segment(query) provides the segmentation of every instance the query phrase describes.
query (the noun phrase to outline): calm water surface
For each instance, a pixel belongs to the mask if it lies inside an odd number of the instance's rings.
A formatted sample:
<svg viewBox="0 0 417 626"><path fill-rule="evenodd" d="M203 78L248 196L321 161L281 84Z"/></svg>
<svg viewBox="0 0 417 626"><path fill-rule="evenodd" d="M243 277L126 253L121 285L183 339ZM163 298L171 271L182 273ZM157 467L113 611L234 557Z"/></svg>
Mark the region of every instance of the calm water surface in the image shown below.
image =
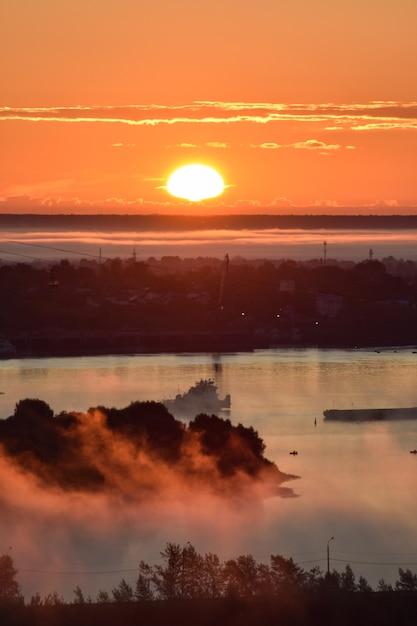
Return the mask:
<svg viewBox="0 0 417 626"><path fill-rule="evenodd" d="M325 408L417 406L416 372L417 355L411 348L384 351L298 350L273 350L234 354L134 355L98 357L7 360L0 363L0 418L12 415L17 400L30 397L44 399L57 412L70 409L83 411L98 405L122 407L135 400L161 400L185 391L199 378L214 378L221 394L231 393L232 405L230 420L254 427L266 443L266 455L283 471L300 477L286 484L294 489L294 498L272 498L264 502L261 509L252 513L230 540L230 528L213 525L204 529L185 516L155 521L155 533L140 534L140 519L127 532L120 553L114 538L90 554L90 546L77 549L77 562L94 558L94 570L102 570L105 557L117 571L143 558L156 559L167 541L192 542L199 552L213 551L224 559L251 552L259 562L277 553L292 557L307 570L317 564L325 571L327 542L331 536L331 566L342 571L348 562L374 586L382 576L386 581L396 581L399 566L417 571L417 456L409 452L417 446L417 421L353 424L324 422L322 414ZM96 576L85 579L84 585L110 589L113 583ZM28 560L15 547L14 556L24 578ZM51 530L51 545L60 538ZM71 590L80 582L65 581ZM297 456L288 455L293 448L299 452ZM82 524L78 530L81 538L83 531Z"/></svg>

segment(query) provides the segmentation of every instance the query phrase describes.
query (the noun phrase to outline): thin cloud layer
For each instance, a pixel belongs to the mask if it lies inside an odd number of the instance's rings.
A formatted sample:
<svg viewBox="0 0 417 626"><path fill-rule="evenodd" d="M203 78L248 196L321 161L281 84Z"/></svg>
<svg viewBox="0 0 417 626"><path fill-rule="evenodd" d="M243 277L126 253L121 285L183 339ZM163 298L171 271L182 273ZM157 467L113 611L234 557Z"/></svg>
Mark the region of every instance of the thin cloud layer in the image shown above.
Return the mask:
<svg viewBox="0 0 417 626"><path fill-rule="evenodd" d="M304 141L287 144L280 144L273 142L265 142L259 145L251 144L251 148L258 148L270 150L289 149L293 148L299 150L309 150L318 151L325 153L346 149L347 150L354 150L355 146L348 145L343 147L341 144L330 144L314 139L309 139Z"/></svg>
<svg viewBox="0 0 417 626"><path fill-rule="evenodd" d="M124 124L135 126L148 126L184 124L234 124L239 123L266 124L293 121L297 122L333 124L332 128L358 130L374 130L417 129L417 102L377 102L350 104L294 104L197 101L179 106L157 105L131 105L123 107L102 106L42 107L0 107L0 121L25 121L38 122Z"/></svg>

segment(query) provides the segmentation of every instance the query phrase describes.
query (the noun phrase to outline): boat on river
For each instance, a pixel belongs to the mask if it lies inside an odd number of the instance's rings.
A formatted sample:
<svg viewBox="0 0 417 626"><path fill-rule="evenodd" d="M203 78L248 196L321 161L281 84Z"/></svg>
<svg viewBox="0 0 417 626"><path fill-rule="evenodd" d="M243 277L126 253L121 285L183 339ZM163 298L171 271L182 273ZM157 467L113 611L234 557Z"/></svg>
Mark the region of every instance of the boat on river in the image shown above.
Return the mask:
<svg viewBox="0 0 417 626"><path fill-rule="evenodd" d="M223 399L218 396L218 389L213 380L209 379L202 379L197 382L184 394L177 394L174 399L168 399L162 401L169 411L190 415L196 415L200 413L212 414L216 414L220 412L229 410L231 405L231 398L229 393Z"/></svg>
<svg viewBox="0 0 417 626"><path fill-rule="evenodd" d="M389 408L339 409L329 409L324 411L323 414L325 420L341 421L373 421L408 420L417 419L417 407L397 408Z"/></svg>

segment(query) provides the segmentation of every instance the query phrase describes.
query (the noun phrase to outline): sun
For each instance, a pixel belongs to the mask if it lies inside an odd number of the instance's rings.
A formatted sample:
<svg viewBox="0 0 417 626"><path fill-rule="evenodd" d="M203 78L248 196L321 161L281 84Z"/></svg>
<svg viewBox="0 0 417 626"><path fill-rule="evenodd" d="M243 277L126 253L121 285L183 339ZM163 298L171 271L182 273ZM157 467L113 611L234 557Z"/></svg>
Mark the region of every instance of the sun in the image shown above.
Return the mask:
<svg viewBox="0 0 417 626"><path fill-rule="evenodd" d="M167 190L173 196L195 202L199 202L203 200L215 197L221 194L224 190L225 186L221 175L214 169L208 166L200 164L190 164L179 168L172 173L169 178L167 184Z"/></svg>

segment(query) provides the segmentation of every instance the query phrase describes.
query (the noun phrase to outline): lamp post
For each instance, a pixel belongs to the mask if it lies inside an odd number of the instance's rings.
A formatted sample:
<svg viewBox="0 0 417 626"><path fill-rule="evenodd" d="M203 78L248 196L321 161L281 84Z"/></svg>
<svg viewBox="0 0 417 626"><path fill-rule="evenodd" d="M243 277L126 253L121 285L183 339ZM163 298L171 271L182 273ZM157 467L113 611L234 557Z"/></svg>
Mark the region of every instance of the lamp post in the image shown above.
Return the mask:
<svg viewBox="0 0 417 626"><path fill-rule="evenodd" d="M334 540L334 538L333 536L328 540L327 545L327 574L329 577L330 573L330 554L329 545L332 540Z"/></svg>

